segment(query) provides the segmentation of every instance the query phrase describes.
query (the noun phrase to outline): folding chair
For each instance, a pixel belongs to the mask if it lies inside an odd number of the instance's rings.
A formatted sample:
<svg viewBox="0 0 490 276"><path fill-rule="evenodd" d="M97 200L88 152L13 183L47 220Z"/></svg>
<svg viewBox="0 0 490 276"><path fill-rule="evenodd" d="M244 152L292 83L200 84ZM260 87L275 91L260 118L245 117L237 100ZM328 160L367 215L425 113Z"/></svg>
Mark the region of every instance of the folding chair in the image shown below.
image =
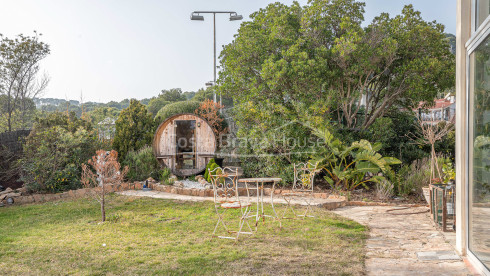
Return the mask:
<svg viewBox="0 0 490 276"><path fill-rule="evenodd" d="M309 162L301 163L293 164L294 172L294 179L293 186L291 192L284 193L282 195L287 204L286 208L283 213L282 218L287 219L292 219L298 217L314 217L307 214L311 209L311 203L313 198L314 182L314 178L317 171L317 164L314 165ZM297 198L301 198L305 203L307 207L304 213L297 215L292 204L292 200ZM285 217L286 213L290 209L294 216L293 218Z"/></svg>
<svg viewBox="0 0 490 276"><path fill-rule="evenodd" d="M253 234L252 229L247 221L251 210L251 203L249 194L247 189L247 195L244 199L240 199L238 191L237 180L237 171L227 167L223 168L218 167L213 170L209 169L209 173L213 187L214 195L214 202L216 213L218 217L218 220L212 235L214 237L238 240L240 234ZM240 209L240 219L237 232L229 229L225 220L225 216L228 210ZM236 233L236 236L216 236L216 232L221 224L227 234ZM249 231L247 232L242 231L243 227L246 223Z"/></svg>

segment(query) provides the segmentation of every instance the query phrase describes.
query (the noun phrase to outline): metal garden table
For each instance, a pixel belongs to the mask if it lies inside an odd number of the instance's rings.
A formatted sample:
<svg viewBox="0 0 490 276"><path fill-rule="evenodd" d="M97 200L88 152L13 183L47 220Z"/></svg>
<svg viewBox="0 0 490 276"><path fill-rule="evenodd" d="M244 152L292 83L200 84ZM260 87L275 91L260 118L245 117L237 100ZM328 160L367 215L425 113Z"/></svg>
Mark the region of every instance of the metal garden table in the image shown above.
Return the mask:
<svg viewBox="0 0 490 276"><path fill-rule="evenodd" d="M266 217L270 217L278 220L278 217L274 207L273 201L273 197L276 183L283 180L280 178L274 178L266 177L264 178L243 178L238 180L239 183L245 183L246 189L249 189L248 184L250 183L255 185L254 189L256 190L256 194L257 198L256 202L257 206L256 217L256 228L261 217L264 222ZM271 204L273 212L273 215L269 215L265 214L264 209L264 183L273 183L270 195L271 197ZM281 227L281 221L279 220Z"/></svg>

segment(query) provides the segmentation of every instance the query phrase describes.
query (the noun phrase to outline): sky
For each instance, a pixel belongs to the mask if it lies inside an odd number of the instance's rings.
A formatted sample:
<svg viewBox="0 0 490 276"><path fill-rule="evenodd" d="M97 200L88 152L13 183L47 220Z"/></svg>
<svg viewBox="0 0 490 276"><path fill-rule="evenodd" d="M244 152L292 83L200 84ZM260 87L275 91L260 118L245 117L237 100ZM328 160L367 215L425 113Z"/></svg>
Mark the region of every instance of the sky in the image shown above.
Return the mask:
<svg viewBox="0 0 490 276"><path fill-rule="evenodd" d="M157 96L162 89L180 88L184 91L195 91L204 87L206 82L213 80L213 30L212 15L204 15L206 21L190 21L191 11L205 10L234 11L243 15L245 21L250 20L249 15L275 1L269 0L178 0L70 0L2 0L2 12L0 18L0 34L12 38L19 34L33 35L33 29L43 34L41 40L50 45L51 53L42 63L42 68L50 77L50 83L43 97L79 100L83 94L83 101L107 102L112 100L119 101L126 98L142 99ZM435 20L446 26L446 32L455 34L456 26L456 0L363 0L366 4L365 21L369 22L382 12L388 12L392 16L400 13L404 5L411 4L420 11L424 20L431 21ZM228 15L223 14L216 17L217 56L224 45L231 43L242 21L229 21ZM299 0L300 4L305 5L308 0ZM282 3L290 4L294 1L283 0Z"/></svg>

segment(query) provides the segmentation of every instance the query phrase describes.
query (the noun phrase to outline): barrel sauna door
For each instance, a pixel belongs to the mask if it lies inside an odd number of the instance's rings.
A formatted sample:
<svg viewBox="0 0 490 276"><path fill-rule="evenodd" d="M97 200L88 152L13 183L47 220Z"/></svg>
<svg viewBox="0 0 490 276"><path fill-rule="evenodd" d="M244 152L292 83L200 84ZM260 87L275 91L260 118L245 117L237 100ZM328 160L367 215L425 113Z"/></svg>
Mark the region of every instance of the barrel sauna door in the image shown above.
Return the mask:
<svg viewBox="0 0 490 276"><path fill-rule="evenodd" d="M176 170L192 170L196 169L196 120L175 120L175 141L176 149L175 158Z"/></svg>

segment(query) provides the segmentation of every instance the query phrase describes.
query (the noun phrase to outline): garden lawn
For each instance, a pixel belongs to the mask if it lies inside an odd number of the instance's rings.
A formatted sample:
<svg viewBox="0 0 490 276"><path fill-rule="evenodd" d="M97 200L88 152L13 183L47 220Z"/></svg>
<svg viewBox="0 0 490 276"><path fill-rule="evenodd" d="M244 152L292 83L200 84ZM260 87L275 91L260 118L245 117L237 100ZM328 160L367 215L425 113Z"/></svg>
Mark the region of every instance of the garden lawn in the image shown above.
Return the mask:
<svg viewBox="0 0 490 276"><path fill-rule="evenodd" d="M0 275L41 274L89 274L93 275L114 274L120 275L149 274L223 274L309 274L356 275L363 274L365 254L364 248L367 230L364 226L321 209L314 209L315 218L308 218L304 220L283 220L283 229L279 228L278 223L271 221L259 225L258 231L254 236L242 235L236 246L233 240L210 238L217 219L212 202L185 202L148 198L138 198L110 195L107 211L108 221L100 224L100 209L97 203L88 198L69 201L61 201L42 204L0 208Z"/></svg>

